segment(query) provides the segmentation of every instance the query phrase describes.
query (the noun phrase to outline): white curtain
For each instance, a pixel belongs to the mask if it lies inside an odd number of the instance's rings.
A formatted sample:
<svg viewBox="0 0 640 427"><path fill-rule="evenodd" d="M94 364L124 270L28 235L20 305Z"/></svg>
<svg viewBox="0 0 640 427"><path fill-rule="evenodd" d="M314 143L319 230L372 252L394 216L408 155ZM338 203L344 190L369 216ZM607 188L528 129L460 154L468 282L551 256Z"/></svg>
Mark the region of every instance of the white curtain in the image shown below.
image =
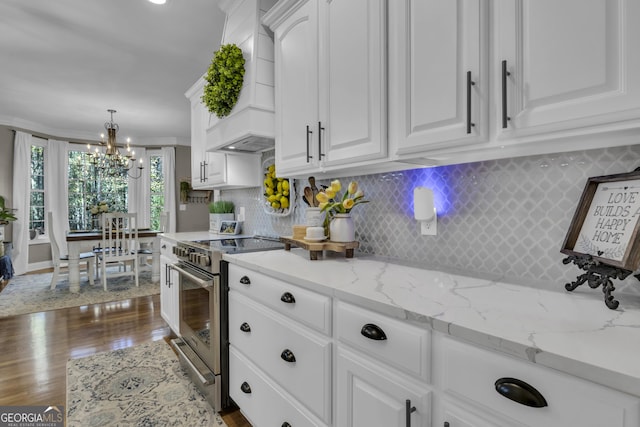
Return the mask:
<svg viewBox="0 0 640 427"><path fill-rule="evenodd" d="M16 214L17 220L13 222L13 234L12 238L13 248L13 262L15 273L18 275L24 274L28 271L29 248L29 218L30 196L30 185L31 181L30 170L32 135L20 131L16 131L14 142L13 177L13 208L17 209Z"/></svg>
<svg viewBox="0 0 640 427"><path fill-rule="evenodd" d="M49 139L47 146L47 162L45 166L45 181L46 189L45 193L47 209L53 213L53 224L47 224L53 229L58 240L62 240L57 242L59 247L61 256L68 254L67 246L63 240L69 230L68 209L68 155L69 143L66 141L61 141Z"/></svg>
<svg viewBox="0 0 640 427"><path fill-rule="evenodd" d="M128 209L129 213L137 213L137 223L139 228L150 228L150 175L149 160L146 153L146 149L141 147L135 147L135 156L137 160L142 158L144 168L140 178L136 179L129 177L128 186ZM135 177L140 172L135 165L131 172Z"/></svg>
<svg viewBox="0 0 640 427"><path fill-rule="evenodd" d="M164 211L169 212L169 222L167 231L173 234L176 230L176 200L175 169L175 147L162 147L164 178L164 196L165 204Z"/></svg>

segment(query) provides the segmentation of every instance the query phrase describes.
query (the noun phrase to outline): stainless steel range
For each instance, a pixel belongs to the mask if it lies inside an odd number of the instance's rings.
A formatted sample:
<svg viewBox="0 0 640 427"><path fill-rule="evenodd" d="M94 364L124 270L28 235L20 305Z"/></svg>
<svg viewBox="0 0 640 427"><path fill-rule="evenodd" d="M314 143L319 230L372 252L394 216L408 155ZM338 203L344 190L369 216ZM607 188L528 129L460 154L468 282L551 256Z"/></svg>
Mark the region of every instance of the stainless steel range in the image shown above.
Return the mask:
<svg viewBox="0 0 640 427"><path fill-rule="evenodd" d="M232 405L228 392L228 285L226 281L226 262L222 261L223 253L237 253L281 249L285 246L276 239L259 236L239 237L187 242L180 242L172 249L179 261L170 267L178 273L180 321L180 337L171 341L183 365L196 385L217 412Z"/></svg>

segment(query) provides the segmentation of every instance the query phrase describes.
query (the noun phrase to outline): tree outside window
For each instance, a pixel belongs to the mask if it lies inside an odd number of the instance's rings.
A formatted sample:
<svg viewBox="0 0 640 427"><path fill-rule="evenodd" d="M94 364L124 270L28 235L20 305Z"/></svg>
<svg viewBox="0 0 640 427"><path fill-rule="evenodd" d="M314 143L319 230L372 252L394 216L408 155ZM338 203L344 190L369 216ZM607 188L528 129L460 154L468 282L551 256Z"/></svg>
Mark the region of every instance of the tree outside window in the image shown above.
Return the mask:
<svg viewBox="0 0 640 427"><path fill-rule="evenodd" d="M151 221L150 225L151 229L158 230L160 229L160 217L165 208L164 187L164 180L163 157L160 155L152 154L149 156L150 178L150 191Z"/></svg>
<svg viewBox="0 0 640 427"><path fill-rule="evenodd" d="M31 174L30 209L29 230L38 230L39 234L45 234L45 187L45 148L41 145L31 145L31 165L30 163Z"/></svg>
<svg viewBox="0 0 640 427"><path fill-rule="evenodd" d="M107 203L110 211L127 212L128 202L128 178L126 172L121 175L113 176L103 176L98 169L89 162L85 151L69 151L69 184L68 188L69 196L69 216L70 230L81 230L92 229L96 227L95 216L90 213L90 208L103 201Z"/></svg>

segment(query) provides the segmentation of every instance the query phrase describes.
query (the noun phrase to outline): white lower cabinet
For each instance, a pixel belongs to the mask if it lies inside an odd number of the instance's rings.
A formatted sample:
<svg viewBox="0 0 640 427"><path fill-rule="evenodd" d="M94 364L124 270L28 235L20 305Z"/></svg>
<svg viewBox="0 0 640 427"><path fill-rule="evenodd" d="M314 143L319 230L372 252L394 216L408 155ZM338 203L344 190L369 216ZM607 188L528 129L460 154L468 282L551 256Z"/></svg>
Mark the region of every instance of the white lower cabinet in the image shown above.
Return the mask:
<svg viewBox="0 0 640 427"><path fill-rule="evenodd" d="M161 316L167 323L174 333L180 336L179 323L179 300L178 277L178 273L169 267L177 260L172 253L172 249L174 245L166 240L162 240L161 243L160 296Z"/></svg>
<svg viewBox="0 0 640 427"><path fill-rule="evenodd" d="M431 413L430 409L431 401L431 392L428 387L387 366L373 361L362 355L339 346L337 351L336 376L336 425L343 427L403 427L408 426L425 427L430 426Z"/></svg>
<svg viewBox="0 0 640 427"><path fill-rule="evenodd" d="M397 318L307 289L231 263L229 271L230 394L253 426L297 427L303 426L368 427L636 427L640 426L640 398L552 369L456 339L423 325Z"/></svg>
<svg viewBox="0 0 640 427"><path fill-rule="evenodd" d="M231 396L253 427L271 426L280 427L325 427L327 426L311 414L290 394L281 387L274 383L272 379L263 371L250 361L238 350L232 345L229 350L230 358L229 384Z"/></svg>
<svg viewBox="0 0 640 427"><path fill-rule="evenodd" d="M488 425L507 426L558 427L574 426L587 427L637 427L640 423L640 399L636 397L544 367L455 340L437 333L434 337L434 386L440 390L445 403L436 408L434 426L444 426L447 421L450 427L465 426L486 426L485 419L495 419ZM469 411L461 410L464 405L479 409L476 417Z"/></svg>
<svg viewBox="0 0 640 427"><path fill-rule="evenodd" d="M267 426L327 426L332 424L332 338L321 331L325 330L330 334L331 298L232 264L229 267L229 287L230 395L254 427Z"/></svg>

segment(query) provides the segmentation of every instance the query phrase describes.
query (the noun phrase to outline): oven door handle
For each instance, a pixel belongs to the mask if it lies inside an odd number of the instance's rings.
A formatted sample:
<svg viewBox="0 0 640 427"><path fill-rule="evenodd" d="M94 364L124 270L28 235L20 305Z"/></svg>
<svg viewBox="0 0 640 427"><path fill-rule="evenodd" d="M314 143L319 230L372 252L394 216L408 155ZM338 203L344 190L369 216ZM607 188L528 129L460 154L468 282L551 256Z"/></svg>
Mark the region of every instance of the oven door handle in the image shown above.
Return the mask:
<svg viewBox="0 0 640 427"><path fill-rule="evenodd" d="M204 278L200 276L195 275L192 273L182 268L176 264L174 264L170 267L178 272L178 273L187 277L198 284L204 288L213 286L217 275L214 275L210 278Z"/></svg>

